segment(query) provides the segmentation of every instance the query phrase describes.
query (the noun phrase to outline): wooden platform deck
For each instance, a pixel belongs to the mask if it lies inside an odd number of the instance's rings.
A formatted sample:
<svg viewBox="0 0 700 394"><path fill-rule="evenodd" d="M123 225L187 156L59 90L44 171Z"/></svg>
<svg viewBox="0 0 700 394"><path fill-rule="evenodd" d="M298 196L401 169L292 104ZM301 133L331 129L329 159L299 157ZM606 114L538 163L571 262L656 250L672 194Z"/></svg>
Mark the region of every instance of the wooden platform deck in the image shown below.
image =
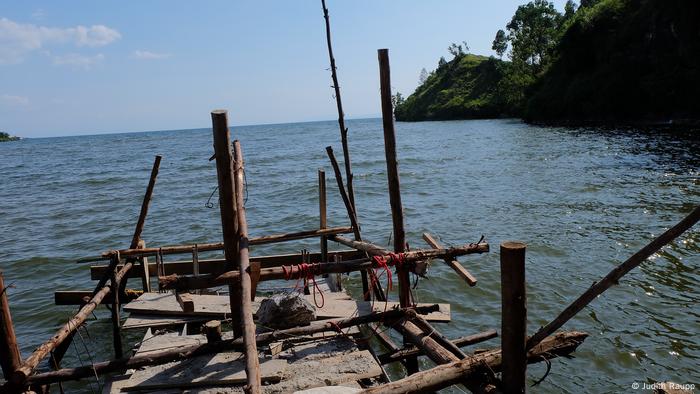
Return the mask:
<svg viewBox="0 0 700 394"><path fill-rule="evenodd" d="M341 334L324 333L292 338L261 347L259 351L263 390L267 393L287 393L328 386L342 386L345 393L382 381L384 371L370 351L363 347L362 334L356 326ZM243 392L243 387L246 382L244 353L236 351L225 351L219 353L201 356L181 361L129 371L123 375L112 377L104 387L103 393L146 392L171 393L232 393ZM146 333L135 354L140 355L194 345L206 343L206 336L201 334L187 335L187 329L213 319L225 319L230 310L228 296L210 295L192 295L195 305L194 312L184 313L173 293L144 293L140 298L124 306L124 310L131 313L122 327L132 329L146 329ZM318 320L353 316L372 312L371 304L355 301L344 291L332 292L324 281L319 281L319 288L323 291L324 303L323 308L317 308ZM439 321L449 320L449 305L433 317ZM223 339L230 338L232 332L224 332ZM375 308L384 309L384 303L376 303ZM313 295L306 295L307 299L314 305ZM263 298L256 297L255 310ZM166 326L174 329L170 331L161 329Z"/></svg>

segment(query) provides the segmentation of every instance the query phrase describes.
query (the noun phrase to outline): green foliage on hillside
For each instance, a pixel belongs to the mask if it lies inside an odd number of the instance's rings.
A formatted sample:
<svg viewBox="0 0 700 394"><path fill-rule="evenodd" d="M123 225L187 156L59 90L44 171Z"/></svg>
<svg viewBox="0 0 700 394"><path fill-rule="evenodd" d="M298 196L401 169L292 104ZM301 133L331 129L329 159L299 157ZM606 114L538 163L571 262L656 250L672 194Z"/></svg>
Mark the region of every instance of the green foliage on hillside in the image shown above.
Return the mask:
<svg viewBox="0 0 700 394"><path fill-rule="evenodd" d="M15 141L21 139L18 137L12 136L7 133L3 132L0 132L0 142Z"/></svg>
<svg viewBox="0 0 700 394"><path fill-rule="evenodd" d="M565 122L591 121L600 122L655 121L673 119L700 119L700 102L696 98L700 85L700 2L680 0L601 0L594 2L589 1L577 11L558 44L556 59L531 89L531 96L524 114L527 120Z"/></svg>
<svg viewBox="0 0 700 394"><path fill-rule="evenodd" d="M518 7L509 23L495 34L492 48L501 58L507 54L508 61L461 53L460 46L452 45L449 50L455 57L450 63L441 58L438 68L406 99L396 107L396 120L462 119L507 116L519 116L531 121L575 123L591 122L610 123L639 123L677 119L700 120L700 101L694 97L700 88L700 1L678 0L581 0L581 7L569 0L561 14L548 0L533 0Z"/></svg>
<svg viewBox="0 0 700 394"><path fill-rule="evenodd" d="M503 94L499 94L499 89L507 64L499 60L471 54L458 54L452 61L440 63L439 67L426 78L424 83L418 87L412 95L398 104L395 109L395 116L397 120L405 121L428 120L439 120L473 118L488 118L497 117L504 114Z"/></svg>

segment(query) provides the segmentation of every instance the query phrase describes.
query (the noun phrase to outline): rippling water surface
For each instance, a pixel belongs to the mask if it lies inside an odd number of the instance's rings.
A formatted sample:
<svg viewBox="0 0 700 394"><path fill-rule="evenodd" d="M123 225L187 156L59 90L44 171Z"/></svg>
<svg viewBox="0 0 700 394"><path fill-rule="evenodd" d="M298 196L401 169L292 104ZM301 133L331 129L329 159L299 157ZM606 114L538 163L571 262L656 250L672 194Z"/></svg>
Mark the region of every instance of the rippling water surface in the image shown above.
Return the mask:
<svg viewBox="0 0 700 394"><path fill-rule="evenodd" d="M461 259L479 281L478 287L468 288L446 265L435 261L428 280L421 280L415 293L420 301L452 302L452 324L439 326L449 336L465 335L500 327L499 243L507 239L527 242L528 315L530 332L547 322L590 285L700 203L700 135L690 132L542 128L507 120L397 123L398 148L408 241L413 248L424 247L420 234L427 230L452 245L478 240L483 233L492 246L492 253ZM0 144L0 264L13 288L8 292L23 357L51 335L76 309L53 306L54 289L92 289L87 266L74 263L77 258L129 245L154 155L164 156L143 237L150 246L221 240L218 210L204 207L216 184L210 129L37 139ZM550 375L534 392L628 392L633 382L666 381L700 384L700 228L696 227L637 268L564 327L591 333L574 358L554 360ZM323 147L331 144L342 158L336 123L330 122L234 127L233 136L241 140L247 163L248 215L251 236L314 228L318 225L317 168L325 168L328 175L329 225L348 224ZM387 245L391 228L381 125L378 119L349 121L350 140L358 208L365 238ZM69 351L63 365L75 366L111 357L111 330L107 311L101 309ZM288 252L317 247L316 239L254 249L254 254ZM69 386L71 392L93 392L98 384L93 382ZM529 378L538 379L546 371L543 364L529 367ZM130 344L138 340L142 333L130 333ZM497 340L481 346L497 346Z"/></svg>

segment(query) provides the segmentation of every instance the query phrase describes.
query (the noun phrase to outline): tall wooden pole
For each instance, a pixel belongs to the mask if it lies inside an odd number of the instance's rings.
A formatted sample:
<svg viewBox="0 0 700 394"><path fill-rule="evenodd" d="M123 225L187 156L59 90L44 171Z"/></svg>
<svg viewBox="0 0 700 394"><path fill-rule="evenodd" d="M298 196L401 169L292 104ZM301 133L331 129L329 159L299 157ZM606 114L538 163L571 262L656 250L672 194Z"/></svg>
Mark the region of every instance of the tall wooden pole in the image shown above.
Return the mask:
<svg viewBox="0 0 700 394"><path fill-rule="evenodd" d="M525 278L525 260L526 244L518 242L502 242L500 248L501 288L502 304L502 325L501 333L503 368L502 377L502 389L505 394L520 393L525 393L527 357L525 345L527 332L526 328L527 316Z"/></svg>
<svg viewBox="0 0 700 394"><path fill-rule="evenodd" d="M239 270L239 254L238 221L236 209L233 163L234 163L226 109L211 111L214 147L219 191L219 202L224 243L224 250L226 262L226 271ZM240 316L240 286L229 284L229 291L232 319L238 320ZM234 321L232 325L235 337L242 335L241 325L239 321Z"/></svg>
<svg viewBox="0 0 700 394"><path fill-rule="evenodd" d="M400 185L396 147L396 139L394 127L393 110L391 99L391 86L389 58L387 49L379 49L378 54L380 77L381 102L387 170L389 193L393 227L394 251L400 253L405 251L405 235L403 211L400 190ZM396 267L399 281L399 301L402 308L412 305L409 272L405 267ZM418 368L416 357L406 359L409 374L417 372Z"/></svg>
<svg viewBox="0 0 700 394"><path fill-rule="evenodd" d="M121 334L120 317L120 312L119 291L113 291L112 296L111 315L113 331L113 344L115 351L115 358L123 358L123 350ZM120 288L120 284L117 278L117 269L115 268L112 273L111 286L112 289L116 289ZM117 253L113 258L117 260L118 265L119 254ZM122 280L126 280L125 276Z"/></svg>
<svg viewBox="0 0 700 394"><path fill-rule="evenodd" d="M356 208L354 195L353 180L353 175L351 169L351 163L350 159L347 135L348 131L347 127L345 126L343 109L339 84L337 74L337 70L332 48L329 12L324 0L321 0L324 14L328 52L329 54L331 72L338 114L338 120L341 136L341 140L343 151L349 201L354 209Z"/></svg>
<svg viewBox="0 0 700 394"><path fill-rule="evenodd" d="M18 346L15 334L7 296L7 288L4 283L4 274L0 270L0 364L2 368L5 379L9 381L13 372L21 366L21 355Z"/></svg>
<svg viewBox="0 0 700 394"><path fill-rule="evenodd" d="M244 203L245 188L243 155L240 143L237 139L234 143L235 160L234 164L235 176L236 208L238 219L239 246L240 298L240 319L246 358L247 393L254 394L261 392L261 380L256 340L256 327L254 322L251 301L254 296L252 289L249 254L248 228Z"/></svg>

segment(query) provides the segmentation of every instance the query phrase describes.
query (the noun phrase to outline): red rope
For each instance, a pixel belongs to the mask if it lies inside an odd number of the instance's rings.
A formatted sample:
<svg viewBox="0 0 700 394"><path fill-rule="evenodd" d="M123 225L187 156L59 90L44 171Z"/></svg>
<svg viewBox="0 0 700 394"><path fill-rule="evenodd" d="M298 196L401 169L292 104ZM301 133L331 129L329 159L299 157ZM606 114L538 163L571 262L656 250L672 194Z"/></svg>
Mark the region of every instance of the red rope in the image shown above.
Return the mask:
<svg viewBox="0 0 700 394"><path fill-rule="evenodd" d="M303 279L306 281L311 280L313 284L313 297L316 307L321 308L325 305L325 299L322 291L316 281L314 276L321 272L319 264L307 263L301 263L297 265L282 266L284 274L285 280L297 279L297 282L295 286L295 290L299 288L299 280ZM317 298L317 290L321 298L321 302L319 306Z"/></svg>

